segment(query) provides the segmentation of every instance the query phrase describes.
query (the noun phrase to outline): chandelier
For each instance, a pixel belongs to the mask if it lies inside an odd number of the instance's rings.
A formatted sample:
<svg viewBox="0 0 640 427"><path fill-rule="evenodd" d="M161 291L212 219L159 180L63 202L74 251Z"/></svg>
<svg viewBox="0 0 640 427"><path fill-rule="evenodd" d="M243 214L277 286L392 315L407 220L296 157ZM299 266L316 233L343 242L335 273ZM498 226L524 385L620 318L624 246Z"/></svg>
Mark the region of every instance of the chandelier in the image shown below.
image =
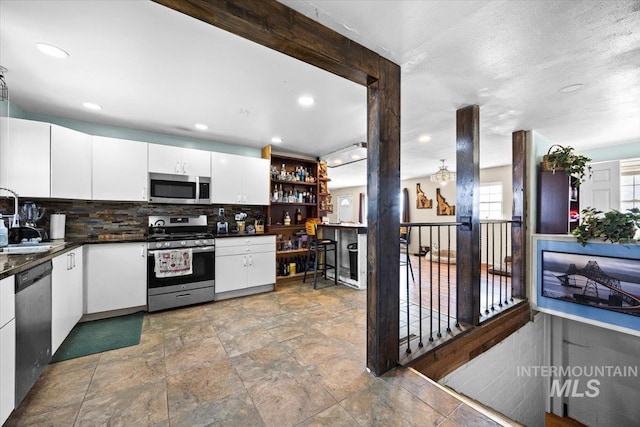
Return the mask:
<svg viewBox="0 0 640 427"><path fill-rule="evenodd" d="M430 176L430 181L433 182L440 183L441 185L445 185L449 182L456 181L456 173L449 171L445 163L445 159L441 159L442 165L440 166L438 171Z"/></svg>

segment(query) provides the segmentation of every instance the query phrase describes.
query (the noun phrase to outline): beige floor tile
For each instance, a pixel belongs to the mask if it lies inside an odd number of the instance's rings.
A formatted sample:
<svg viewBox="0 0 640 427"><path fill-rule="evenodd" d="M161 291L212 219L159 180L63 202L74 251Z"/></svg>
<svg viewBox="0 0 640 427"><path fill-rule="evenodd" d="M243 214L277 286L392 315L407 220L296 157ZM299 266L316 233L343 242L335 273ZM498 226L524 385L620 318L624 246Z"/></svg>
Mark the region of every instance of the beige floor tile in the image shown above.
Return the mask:
<svg viewBox="0 0 640 427"><path fill-rule="evenodd" d="M160 358L164 357L164 338L162 333L154 332L147 333L143 333L139 344L114 350L103 352L100 361L101 363L105 363L114 361L140 357L151 358Z"/></svg>
<svg viewBox="0 0 640 427"><path fill-rule="evenodd" d="M241 354L261 348L275 341L274 337L265 329L261 326L254 329L250 329L245 331L241 330L218 330L218 335L229 357L233 357Z"/></svg>
<svg viewBox="0 0 640 427"><path fill-rule="evenodd" d="M53 408L44 412L36 413L30 409L27 410L22 406L12 414L2 427L38 427L42 426L53 427L68 427L73 425L81 407L81 403L75 403L75 404Z"/></svg>
<svg viewBox="0 0 640 427"><path fill-rule="evenodd" d="M86 395L86 399L92 399L99 396L103 396L127 389L141 386L148 383L155 382L165 378L166 374L165 369L165 359L160 357L150 358L144 357L139 357L122 360L117 360L103 363L102 360L97 366Z"/></svg>
<svg viewBox="0 0 640 427"><path fill-rule="evenodd" d="M354 418L340 405L337 404L311 417L305 421L297 425L297 427L324 427L328 426L335 427L353 427L358 425Z"/></svg>
<svg viewBox="0 0 640 427"><path fill-rule="evenodd" d="M259 427L264 425L262 420L249 395L245 390L216 401L205 403L188 411L180 412L170 418L171 427L193 427L217 425L224 426L244 426Z"/></svg>
<svg viewBox="0 0 640 427"><path fill-rule="evenodd" d="M398 427L417 426L423 427L430 426L436 426L445 419L439 413L403 388L389 384L378 378L376 384L350 396L342 401L340 403L355 420L361 425Z"/></svg>
<svg viewBox="0 0 640 427"><path fill-rule="evenodd" d="M111 426L157 426L168 425L168 417L166 379L162 379L136 387L128 388L94 398L85 400L81 407L76 426L96 426L100 425Z"/></svg>
<svg viewBox="0 0 640 427"><path fill-rule="evenodd" d="M267 426L282 427L293 426L330 407L337 403L330 394L310 378L287 378L259 384L248 389L250 395L262 418Z"/></svg>
<svg viewBox="0 0 640 427"><path fill-rule="evenodd" d="M353 357L357 351L356 347L349 343L329 338L317 330L311 329L307 334L281 343L287 347L289 353L304 366L311 370L328 359L338 357Z"/></svg>
<svg viewBox="0 0 640 427"><path fill-rule="evenodd" d="M315 369L310 371L314 379L324 386L338 402L357 392L363 390L376 384L376 377L372 374L367 372L365 358L351 359L343 357L333 357L318 364Z"/></svg>
<svg viewBox="0 0 640 427"><path fill-rule="evenodd" d="M50 364L46 370L46 375L56 375L60 374L65 375L72 371L86 369L95 369L103 353L97 353L99 354L94 354Z"/></svg>
<svg viewBox="0 0 640 427"><path fill-rule="evenodd" d="M167 387L170 418L176 417L178 413L192 410L199 406L219 400L244 390L242 381L228 359L168 377L167 382Z"/></svg>
<svg viewBox="0 0 640 427"><path fill-rule="evenodd" d="M217 336L213 336L205 337L198 341L192 341L185 343L178 335L171 338L166 338L168 353L165 358L167 375L173 375L190 370L218 361L227 359L228 356L222 343Z"/></svg>
<svg viewBox="0 0 640 427"><path fill-rule="evenodd" d="M497 423L465 404L460 404L441 425L443 427L473 426L476 427L487 427L500 426Z"/></svg>

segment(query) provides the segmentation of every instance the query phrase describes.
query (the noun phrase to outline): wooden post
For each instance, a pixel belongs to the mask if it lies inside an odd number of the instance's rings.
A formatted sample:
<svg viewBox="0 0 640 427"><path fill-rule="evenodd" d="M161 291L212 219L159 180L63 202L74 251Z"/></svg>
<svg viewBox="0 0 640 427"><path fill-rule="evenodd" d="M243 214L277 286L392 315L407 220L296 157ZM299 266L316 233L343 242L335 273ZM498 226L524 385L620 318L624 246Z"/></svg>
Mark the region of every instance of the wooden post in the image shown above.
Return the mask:
<svg viewBox="0 0 640 427"><path fill-rule="evenodd" d="M153 0L158 3L185 14L368 87L367 103L368 111L368 193L369 197L368 264L367 365L377 376L395 366L398 358L399 308L399 230L400 154L400 67L374 52L284 5L274 0Z"/></svg>
<svg viewBox="0 0 640 427"><path fill-rule="evenodd" d="M400 224L399 196L400 192L400 146L397 142L400 138L400 67L387 61L381 65L382 78L368 86L368 182L367 193L368 197L367 276L367 366L378 375L387 371L397 364L399 350L399 270L400 248L399 242ZM378 126L371 125L379 122Z"/></svg>
<svg viewBox="0 0 640 427"><path fill-rule="evenodd" d="M458 321L474 325L479 324L480 310L480 237L479 206L479 109L478 105L472 105L456 111L456 123L457 131L456 150L457 154L456 161L457 182L456 221L467 224L458 228L456 252L457 256L457 301Z"/></svg>
<svg viewBox="0 0 640 427"><path fill-rule="evenodd" d="M513 205L511 234L512 256L512 274L511 278L512 288L512 296L515 298L526 298L526 293L525 276L527 255L526 244L526 219L525 192L527 176L526 165L526 132L522 130L512 133L512 169Z"/></svg>

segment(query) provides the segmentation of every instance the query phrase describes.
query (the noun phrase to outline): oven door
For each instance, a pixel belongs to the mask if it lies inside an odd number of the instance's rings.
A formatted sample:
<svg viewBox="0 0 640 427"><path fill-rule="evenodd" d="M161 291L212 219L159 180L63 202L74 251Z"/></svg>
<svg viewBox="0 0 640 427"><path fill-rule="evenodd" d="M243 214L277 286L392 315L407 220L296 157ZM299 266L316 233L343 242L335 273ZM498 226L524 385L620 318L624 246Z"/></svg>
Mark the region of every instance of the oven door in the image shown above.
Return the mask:
<svg viewBox="0 0 640 427"><path fill-rule="evenodd" d="M193 177L180 175L171 175L167 174L149 173L149 202L154 203L194 204L197 202L199 189L197 177Z"/></svg>
<svg viewBox="0 0 640 427"><path fill-rule="evenodd" d="M163 250L148 250L147 269L148 295L157 295L172 292L201 288L210 286L214 286L215 270L215 255L214 246L192 248L192 274L159 278L155 275L155 253Z"/></svg>

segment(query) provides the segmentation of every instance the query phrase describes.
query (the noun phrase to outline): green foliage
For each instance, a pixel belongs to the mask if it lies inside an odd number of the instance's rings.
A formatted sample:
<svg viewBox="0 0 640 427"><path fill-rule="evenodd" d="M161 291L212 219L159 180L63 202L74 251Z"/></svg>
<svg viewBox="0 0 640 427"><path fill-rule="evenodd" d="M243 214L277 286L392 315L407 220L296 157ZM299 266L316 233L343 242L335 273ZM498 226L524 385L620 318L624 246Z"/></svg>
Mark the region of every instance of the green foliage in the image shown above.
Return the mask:
<svg viewBox="0 0 640 427"><path fill-rule="evenodd" d="M613 243L625 243L633 241L634 236L640 225L640 208L633 208L626 212L622 212L614 210L604 213L593 208L587 208L582 211L580 225L573 230L572 234L577 237L578 242L585 246L589 239L602 239L610 241Z"/></svg>
<svg viewBox="0 0 640 427"><path fill-rule="evenodd" d="M579 186L581 182L585 180L585 176L588 172L590 178L591 172L591 167L586 165L593 159L585 156L576 154L571 146L563 147L559 145L554 145L547 155L547 157L553 171L560 170L564 170L569 175L578 178L575 186Z"/></svg>

